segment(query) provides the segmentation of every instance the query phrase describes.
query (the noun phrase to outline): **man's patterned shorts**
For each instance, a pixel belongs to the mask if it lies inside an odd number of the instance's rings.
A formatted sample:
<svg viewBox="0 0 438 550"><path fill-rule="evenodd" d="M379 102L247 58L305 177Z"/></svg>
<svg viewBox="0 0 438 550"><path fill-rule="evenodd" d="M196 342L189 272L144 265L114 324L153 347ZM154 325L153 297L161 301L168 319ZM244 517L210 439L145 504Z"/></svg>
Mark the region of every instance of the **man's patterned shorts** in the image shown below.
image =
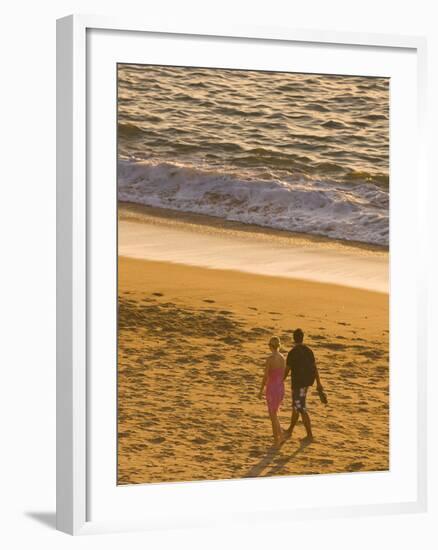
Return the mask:
<svg viewBox="0 0 438 550"><path fill-rule="evenodd" d="M304 411L306 411L306 398L308 387L304 387L302 388L293 388L292 392L293 408L299 412Z"/></svg>

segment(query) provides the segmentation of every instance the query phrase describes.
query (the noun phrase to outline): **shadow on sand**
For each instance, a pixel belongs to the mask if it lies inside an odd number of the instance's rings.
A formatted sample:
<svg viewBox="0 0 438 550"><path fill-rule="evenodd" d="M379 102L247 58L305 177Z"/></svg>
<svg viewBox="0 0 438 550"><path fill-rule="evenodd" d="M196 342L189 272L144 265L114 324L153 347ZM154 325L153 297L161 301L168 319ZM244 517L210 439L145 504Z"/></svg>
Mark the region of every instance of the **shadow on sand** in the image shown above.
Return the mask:
<svg viewBox="0 0 438 550"><path fill-rule="evenodd" d="M279 459L275 460L284 444L287 444L287 440L280 448L274 447L269 448L265 456L244 475L245 478L260 477L267 477L281 474L284 467L308 446L311 444L311 441L304 440L300 442L300 444L298 448L290 454L283 456ZM264 473L263 472L275 461L275 462L272 468L268 472Z"/></svg>

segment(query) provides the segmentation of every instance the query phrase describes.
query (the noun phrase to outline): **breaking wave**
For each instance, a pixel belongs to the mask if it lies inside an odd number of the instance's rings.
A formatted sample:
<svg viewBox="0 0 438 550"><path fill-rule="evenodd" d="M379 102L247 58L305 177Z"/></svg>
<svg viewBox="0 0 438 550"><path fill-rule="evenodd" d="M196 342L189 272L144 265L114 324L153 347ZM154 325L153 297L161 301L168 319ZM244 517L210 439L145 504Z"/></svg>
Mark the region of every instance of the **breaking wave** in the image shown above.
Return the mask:
<svg viewBox="0 0 438 550"><path fill-rule="evenodd" d="M118 166L118 198L122 201L219 217L228 220L278 229L323 236L331 238L388 246L389 240L389 191L370 182L358 181L349 185L327 180L318 180L301 177L284 179L257 179L253 174L243 173L242 177L186 164L152 161L120 160Z"/></svg>

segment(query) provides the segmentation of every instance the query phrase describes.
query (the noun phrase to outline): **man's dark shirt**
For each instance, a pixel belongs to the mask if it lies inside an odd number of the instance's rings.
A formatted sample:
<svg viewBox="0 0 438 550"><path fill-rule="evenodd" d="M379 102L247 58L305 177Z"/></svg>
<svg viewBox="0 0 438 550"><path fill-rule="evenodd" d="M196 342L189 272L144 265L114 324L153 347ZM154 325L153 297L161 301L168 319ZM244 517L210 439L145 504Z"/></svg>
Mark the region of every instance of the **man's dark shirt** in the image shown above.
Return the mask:
<svg viewBox="0 0 438 550"><path fill-rule="evenodd" d="M297 344L289 351L287 358L287 366L290 367L291 373L291 382L293 388L300 388L309 386L313 384L315 379L315 358L311 349L307 346L303 344Z"/></svg>

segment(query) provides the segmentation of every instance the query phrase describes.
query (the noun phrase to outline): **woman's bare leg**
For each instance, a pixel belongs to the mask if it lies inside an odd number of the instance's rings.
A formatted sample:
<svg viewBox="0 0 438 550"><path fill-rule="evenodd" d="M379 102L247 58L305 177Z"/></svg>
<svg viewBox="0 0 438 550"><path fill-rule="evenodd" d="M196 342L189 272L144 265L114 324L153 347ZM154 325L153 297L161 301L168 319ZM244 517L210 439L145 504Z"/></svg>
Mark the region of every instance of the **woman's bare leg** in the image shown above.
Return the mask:
<svg viewBox="0 0 438 550"><path fill-rule="evenodd" d="M274 413L270 413L270 417L272 426L273 437L275 442L276 442L278 437L277 432L277 426L276 422L275 415Z"/></svg>
<svg viewBox="0 0 438 550"><path fill-rule="evenodd" d="M283 433L280 425L278 417L276 413L270 413L270 415L272 426L274 440L276 444L277 444L281 443L284 439Z"/></svg>
<svg viewBox="0 0 438 550"><path fill-rule="evenodd" d="M282 441L284 438L283 431L280 424L277 414L275 415L276 419L277 431L279 440Z"/></svg>

